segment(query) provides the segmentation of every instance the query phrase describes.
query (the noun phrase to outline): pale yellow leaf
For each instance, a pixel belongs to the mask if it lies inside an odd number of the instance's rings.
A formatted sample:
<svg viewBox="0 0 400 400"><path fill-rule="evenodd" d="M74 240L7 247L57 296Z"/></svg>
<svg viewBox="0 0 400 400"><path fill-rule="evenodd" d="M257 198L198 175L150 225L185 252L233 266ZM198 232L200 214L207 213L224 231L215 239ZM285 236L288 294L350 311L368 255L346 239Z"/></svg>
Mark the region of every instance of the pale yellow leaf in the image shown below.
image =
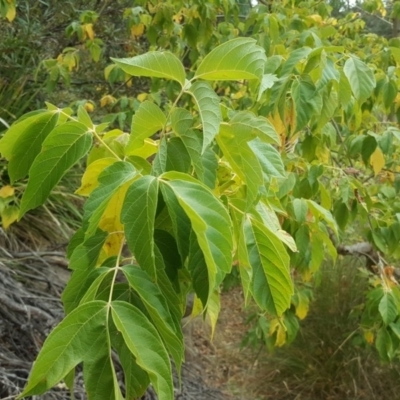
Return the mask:
<svg viewBox="0 0 400 400"><path fill-rule="evenodd" d="M1 216L3 228L7 230L10 226L12 224L17 221L19 214L19 208L15 206L8 206L2 211Z"/></svg>
<svg viewBox="0 0 400 400"><path fill-rule="evenodd" d="M146 100L148 96L148 93L142 93L138 95L137 98L140 102L142 102Z"/></svg>
<svg viewBox="0 0 400 400"><path fill-rule="evenodd" d="M108 105L113 105L117 101L113 96L109 95L106 95L101 98L100 103L101 107L104 107Z"/></svg>
<svg viewBox="0 0 400 400"><path fill-rule="evenodd" d="M296 315L300 320L304 319L307 316L309 308L309 301L308 297L304 296L298 296L299 302L296 308Z"/></svg>
<svg viewBox="0 0 400 400"><path fill-rule="evenodd" d="M143 158L146 159L151 156L155 154L158 150L158 143L155 141L151 139L145 139L143 144L140 148L136 148L126 153L127 156L135 155Z"/></svg>
<svg viewBox="0 0 400 400"><path fill-rule="evenodd" d="M90 102L86 102L84 105L85 110L90 113L94 111L94 104Z"/></svg>
<svg viewBox="0 0 400 400"><path fill-rule="evenodd" d="M367 342L367 343L372 344L373 344L374 340L374 333L371 331L365 331L364 333L364 337Z"/></svg>
<svg viewBox="0 0 400 400"><path fill-rule="evenodd" d="M92 191L98 186L98 178L100 174L104 169L112 164L118 160L111 157L102 158L95 161L90 164L87 168L82 177L81 186L77 189L75 193L84 196L89 196Z"/></svg>
<svg viewBox="0 0 400 400"><path fill-rule="evenodd" d="M7 9L6 18L7 18L9 22L11 22L15 19L16 15L16 11L15 4L12 3L12 4L7 5Z"/></svg>
<svg viewBox="0 0 400 400"><path fill-rule="evenodd" d="M0 190L0 196L1 198L5 198L13 196L15 191L14 187L13 187L9 185L5 185L7 186L3 186Z"/></svg>
<svg viewBox="0 0 400 400"><path fill-rule="evenodd" d="M134 37L139 37L143 35L145 26L144 25L143 23L139 23L138 25L133 25L131 28L131 35Z"/></svg>
<svg viewBox="0 0 400 400"><path fill-rule="evenodd" d="M213 338L214 333L220 310L220 295L218 291L214 289L213 293L209 297L207 303L207 315L210 321L211 327L211 338Z"/></svg>
<svg viewBox="0 0 400 400"><path fill-rule="evenodd" d="M203 310L203 306L201 301L195 294L194 296L193 305L191 314L190 315L190 319L192 319L201 314L202 314Z"/></svg>
<svg viewBox="0 0 400 400"><path fill-rule="evenodd" d="M94 32L93 28L93 24L89 23L83 25L83 28L86 34L90 40L94 40L95 35Z"/></svg>
<svg viewBox="0 0 400 400"><path fill-rule="evenodd" d="M385 159L383 153L379 147L378 146L372 155L371 155L370 159L370 163L374 171L375 176L377 176L385 165Z"/></svg>
<svg viewBox="0 0 400 400"><path fill-rule="evenodd" d="M103 214L99 223L99 228L109 233L107 238L103 247L105 257L108 258L108 257L118 255L120 252L125 239L124 231L124 227L120 219L121 212L125 197L127 191L132 182L130 181L123 185L113 194Z"/></svg>
<svg viewBox="0 0 400 400"><path fill-rule="evenodd" d="M283 346L286 342L286 330L284 326L281 321L277 319L274 319L270 321L269 335L272 336L276 331L276 338L275 345L279 347Z"/></svg>

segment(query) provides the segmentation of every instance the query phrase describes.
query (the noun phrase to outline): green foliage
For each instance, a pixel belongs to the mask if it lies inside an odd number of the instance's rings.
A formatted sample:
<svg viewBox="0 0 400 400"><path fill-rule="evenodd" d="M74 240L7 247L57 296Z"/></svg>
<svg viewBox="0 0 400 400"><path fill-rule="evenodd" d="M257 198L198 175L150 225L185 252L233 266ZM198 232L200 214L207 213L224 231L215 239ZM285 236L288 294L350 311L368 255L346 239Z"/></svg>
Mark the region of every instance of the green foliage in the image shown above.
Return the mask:
<svg viewBox="0 0 400 400"><path fill-rule="evenodd" d="M129 57L112 57L113 63L104 70L110 85L123 82L125 93L105 92L99 104L110 111L110 115L89 114L95 107L86 100L74 105L74 110L47 105L47 109L27 114L15 122L0 141L0 151L9 163L9 173L13 183L29 175L19 206L19 216L44 203L55 186L72 166L85 156L88 164L77 193L87 197L82 225L71 241L68 251L73 274L62 297L67 316L45 343L23 395L41 393L68 375L78 363L84 362L86 387L91 398L121 398L110 354L113 349L119 354L126 378L126 392L138 395L150 381L162 399L172 399L169 353L179 369L184 357L180 324L187 292L195 292L214 329L219 309L219 287L234 265L238 267L246 301L252 298L268 315L270 326L264 333L269 343L281 346L294 340L298 329L298 319L306 317L311 296L300 288L313 277L326 255L337 259L336 243L347 230L357 228L356 238L369 240L387 258L397 260L399 235L398 175L400 168L397 144L400 134L394 121L400 115L397 95L400 55L397 42L362 34L363 22L350 15L339 21L330 16L330 8L326 2L273 2L248 8L245 21L236 2L162 2L155 4L143 0L136 8L124 10L130 34L138 40ZM400 295L383 255L376 266L378 272L367 297L361 325L375 334L372 341L385 361L395 357L399 350L398 328ZM101 13L85 11L67 29L68 34L85 43L94 61L102 62L100 52L91 47L95 40L94 25L101 22ZM45 60L51 82L68 81L79 63L69 47L58 60ZM75 334L75 320L84 320L93 306L99 319ZM65 347L62 357L49 367L47 359L59 344ZM83 345L100 329L94 353ZM146 82L141 93L129 93L132 83ZM58 331L77 337L67 347ZM94 374L104 375L104 388L97 386ZM125 259L121 253L126 242L131 254ZM295 289L292 277L297 276Z"/></svg>

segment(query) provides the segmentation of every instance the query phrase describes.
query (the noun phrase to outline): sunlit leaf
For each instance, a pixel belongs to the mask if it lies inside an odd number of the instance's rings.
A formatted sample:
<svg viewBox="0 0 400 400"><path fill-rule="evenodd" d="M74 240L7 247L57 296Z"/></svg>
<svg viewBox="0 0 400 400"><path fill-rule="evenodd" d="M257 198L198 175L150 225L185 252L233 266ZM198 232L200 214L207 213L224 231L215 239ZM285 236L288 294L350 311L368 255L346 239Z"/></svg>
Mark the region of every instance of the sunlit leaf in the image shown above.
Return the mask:
<svg viewBox="0 0 400 400"><path fill-rule="evenodd" d="M199 78L209 80L230 80L253 79L260 79L264 70L264 64L266 60L265 52L263 48L257 45L255 39L242 37L231 40L220 45L212 50L202 61L196 71L195 78Z"/></svg>
<svg viewBox="0 0 400 400"><path fill-rule="evenodd" d="M123 71L130 75L162 78L175 80L184 86L186 77L184 67L178 58L173 54L169 52L150 51L144 54L130 58L120 58L122 59L111 58Z"/></svg>
<svg viewBox="0 0 400 400"><path fill-rule="evenodd" d="M41 394L54 386L62 379L77 365L81 362L92 362L102 356L107 348L107 331L106 318L107 310L106 303L101 301L96 301L84 304L73 311L55 328L46 340L33 366L29 379L28 384L19 398L25 397L29 395Z"/></svg>
<svg viewBox="0 0 400 400"><path fill-rule="evenodd" d="M291 297L293 293L293 284L290 276L289 265L290 259L283 245L268 228L250 218L246 218L244 228L249 261L253 271L252 281L251 285L254 298L258 305L264 309L275 315L280 315L289 307Z"/></svg>
<svg viewBox="0 0 400 400"><path fill-rule="evenodd" d="M192 95L198 110L202 124L203 135L202 154L207 147L211 144L219 129L220 123L222 120L219 103L220 99L219 98L211 87L207 82L195 82L187 92Z"/></svg>
<svg viewBox="0 0 400 400"><path fill-rule="evenodd" d="M163 128L166 122L166 117L159 107L155 104L149 101L143 101L132 118L130 138L126 150L126 154L130 154L130 152L143 145L143 140L151 136Z"/></svg>

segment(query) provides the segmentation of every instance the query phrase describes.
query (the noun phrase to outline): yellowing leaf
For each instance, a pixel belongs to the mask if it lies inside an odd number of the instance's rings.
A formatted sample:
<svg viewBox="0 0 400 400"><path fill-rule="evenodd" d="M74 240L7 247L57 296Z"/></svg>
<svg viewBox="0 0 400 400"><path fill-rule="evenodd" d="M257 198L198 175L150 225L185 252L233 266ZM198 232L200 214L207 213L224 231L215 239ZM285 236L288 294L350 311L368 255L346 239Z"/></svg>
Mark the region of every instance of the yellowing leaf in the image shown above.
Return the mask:
<svg viewBox="0 0 400 400"><path fill-rule="evenodd" d="M100 103L101 107L104 107L108 105L112 105L117 101L113 96L109 95L106 95L101 98Z"/></svg>
<svg viewBox="0 0 400 400"><path fill-rule="evenodd" d="M143 146L139 147L141 148L136 148L131 151L129 151L127 155L135 155L146 159L156 153L158 149L158 143L155 141L151 139L145 139L144 142Z"/></svg>
<svg viewBox="0 0 400 400"><path fill-rule="evenodd" d="M173 19L175 23L180 24L182 22L183 18L182 12L180 12L176 14L171 18Z"/></svg>
<svg viewBox="0 0 400 400"><path fill-rule="evenodd" d="M90 102L86 102L84 105L84 109L88 112L93 112L95 107L94 108L94 104Z"/></svg>
<svg viewBox="0 0 400 400"><path fill-rule="evenodd" d="M95 35L94 32L93 28L93 24L89 23L84 25L83 24L83 28L86 34L90 40L93 40Z"/></svg>
<svg viewBox="0 0 400 400"><path fill-rule="evenodd" d="M281 347L285 345L286 341L286 331L283 325L281 323L278 328L277 333L275 345L278 347Z"/></svg>
<svg viewBox="0 0 400 400"><path fill-rule="evenodd" d="M365 331L364 333L364 337L367 342L368 343L372 345L374 341L374 333L371 331Z"/></svg>
<svg viewBox="0 0 400 400"><path fill-rule="evenodd" d="M13 187L9 185L5 185L7 186L3 186L0 190L0 196L1 198L5 198L13 196L15 191L14 187Z"/></svg>
<svg viewBox="0 0 400 400"><path fill-rule="evenodd" d="M272 319L270 323L269 335L272 336L276 331L276 338L275 345L278 347L282 347L286 342L286 332L285 328L282 323L279 319Z"/></svg>
<svg viewBox="0 0 400 400"><path fill-rule="evenodd" d="M81 185L76 191L75 193L84 196L89 196L92 191L98 186L98 177L103 170L110 165L117 161L116 159L111 157L102 158L95 161L90 164L87 168L83 176L82 175Z"/></svg>
<svg viewBox="0 0 400 400"><path fill-rule="evenodd" d="M324 146L320 145L322 146L318 146L316 150L316 155L321 162L327 164L329 163L330 157L330 153L329 149L326 146L322 145Z"/></svg>
<svg viewBox="0 0 400 400"><path fill-rule="evenodd" d="M383 154L380 148L378 146L372 155L371 155L370 159L370 163L374 171L375 176L377 176L385 165L385 159Z"/></svg>
<svg viewBox="0 0 400 400"><path fill-rule="evenodd" d="M221 305L220 304L220 297L219 293L216 289L211 295L208 300L207 307L207 315L209 318L211 325L211 338L213 338L218 317L220 310Z"/></svg>
<svg viewBox="0 0 400 400"><path fill-rule="evenodd" d="M280 117L279 113L277 112L274 114L269 116L268 118L274 127L276 131L281 137L285 138L286 134L286 129L284 124Z"/></svg>
<svg viewBox="0 0 400 400"><path fill-rule="evenodd" d="M142 93L138 95L137 98L140 102L142 102L146 100L148 96L148 93Z"/></svg>
<svg viewBox="0 0 400 400"><path fill-rule="evenodd" d="M123 185L114 193L107 206L103 214L99 223L99 228L104 231L109 232L109 236L107 238L103 247L104 252L107 258L114 255L118 255L122 247L125 238L123 225L120 220L121 212L126 193L131 183L132 182L128 182Z"/></svg>
<svg viewBox="0 0 400 400"><path fill-rule="evenodd" d="M11 22L15 19L16 15L16 11L15 4L10 4L7 6L7 10L6 17L7 18L9 22Z"/></svg>
<svg viewBox="0 0 400 400"><path fill-rule="evenodd" d="M195 294L194 296L193 305L191 314L190 315L190 319L192 319L199 315L203 312L203 306L201 301Z"/></svg>
<svg viewBox="0 0 400 400"><path fill-rule="evenodd" d="M133 25L131 28L131 35L134 37L139 37L143 35L145 26L144 25L143 23L139 23L138 25Z"/></svg>
<svg viewBox="0 0 400 400"><path fill-rule="evenodd" d="M309 299L305 296L299 296L299 302L296 308L296 316L301 320L305 318L307 316L309 308Z"/></svg>
<svg viewBox="0 0 400 400"><path fill-rule="evenodd" d="M3 211L1 214L2 224L4 229L8 229L11 224L17 221L19 213L19 211L18 207L14 206L7 206Z"/></svg>
<svg viewBox="0 0 400 400"><path fill-rule="evenodd" d="M321 25L322 23L322 17L320 15L316 14L312 15L309 18L316 22L317 24Z"/></svg>

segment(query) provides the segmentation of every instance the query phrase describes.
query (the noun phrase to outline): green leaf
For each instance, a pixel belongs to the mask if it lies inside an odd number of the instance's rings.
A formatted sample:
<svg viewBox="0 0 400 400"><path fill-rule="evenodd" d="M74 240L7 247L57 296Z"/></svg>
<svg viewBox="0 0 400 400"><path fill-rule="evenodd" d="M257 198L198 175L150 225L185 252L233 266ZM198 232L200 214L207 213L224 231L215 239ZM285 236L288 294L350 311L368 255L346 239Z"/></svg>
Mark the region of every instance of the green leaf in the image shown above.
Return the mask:
<svg viewBox="0 0 400 400"><path fill-rule="evenodd" d="M171 121L172 129L178 134L186 148L189 155L197 176L199 180L206 184L209 188L214 188L216 180L216 171L218 166L218 162L215 153L208 147L202 155L202 140L201 133L197 130L191 129L193 122L193 117L190 112L184 109L178 108L171 113Z"/></svg>
<svg viewBox="0 0 400 400"><path fill-rule="evenodd" d="M169 217L170 217L175 238L181 258L182 265L186 260L187 256L189 252L189 243L188 239L190 236L191 228L191 224L190 220L183 209L180 205L176 196L173 191L166 186L161 184L161 189L164 200L167 206Z"/></svg>
<svg viewBox="0 0 400 400"><path fill-rule="evenodd" d="M182 268L182 263L176 241L173 235L171 219L169 219L168 223L168 229L170 229L170 232L166 230L160 229L155 229L154 234L154 238L156 246L162 259L162 266L172 283L173 282L177 282L178 278L178 270ZM165 206L164 212L168 213L168 212ZM157 266L157 274L160 268ZM158 263L156 259L156 266ZM157 278L158 281L158 275Z"/></svg>
<svg viewBox="0 0 400 400"><path fill-rule="evenodd" d="M0 151L9 162L8 167L8 172L12 183L19 179L23 178L27 175L34 160L41 151L43 141L55 127L59 119L59 113L52 111L47 111L30 117L13 125L6 133L0 141Z"/></svg>
<svg viewBox="0 0 400 400"><path fill-rule="evenodd" d="M16 121L13 124L6 132L3 136L0 141L0 151L3 157L5 157L8 161L13 155L14 149L17 142L21 136L25 135L32 130L32 133L27 135L33 135L33 133L37 127L43 126L43 123L54 115L54 111L42 110L37 110L32 112L31 112L24 115Z"/></svg>
<svg viewBox="0 0 400 400"><path fill-rule="evenodd" d="M191 159L189 154L181 138L177 137L173 137L168 141L167 148L167 152L166 171L176 171L180 172L189 173L191 168Z"/></svg>
<svg viewBox="0 0 400 400"><path fill-rule="evenodd" d="M153 283L150 277L145 271L133 266L123 266L123 272L129 284L139 295L156 328L166 345L167 350L171 353L179 373L182 364L184 347L183 342L183 337L181 329L177 330L172 318L168 305L162 293L156 284Z"/></svg>
<svg viewBox="0 0 400 400"><path fill-rule="evenodd" d="M118 330L122 335L125 342L130 351L136 358L137 363L149 376L154 388L160 399L167 400L174 400L173 387L171 366L168 354L157 331L144 314L132 305L121 301L113 301L111 309L113 320Z"/></svg>
<svg viewBox="0 0 400 400"><path fill-rule="evenodd" d="M116 350L120 361L124 371L124 381L126 393L125 396L126 399L137 399L142 397L150 383L149 375L140 367L138 365L134 356L129 350L119 332L115 332L117 333L111 336L113 346Z"/></svg>
<svg viewBox="0 0 400 400"><path fill-rule="evenodd" d="M96 301L84 304L73 311L54 329L46 340L34 364L26 387L19 397L20 398L36 394L41 394L50 389L59 382L77 365L81 362L90 362L97 359L104 354L105 349L107 349L107 327L106 323L107 309L107 303L100 301ZM104 399L104 397L97 397L100 399Z"/></svg>
<svg viewBox="0 0 400 400"><path fill-rule="evenodd" d="M166 170L168 152L167 139L164 135L159 144L159 149L155 157L152 165L152 169L151 171L152 175L158 176L165 172Z"/></svg>
<svg viewBox="0 0 400 400"><path fill-rule="evenodd" d="M202 124L203 135L202 154L205 150L212 142L219 130L220 122L222 121L222 117L220 109L220 99L209 84L206 82L195 82L187 92L192 96L197 106Z"/></svg>
<svg viewBox="0 0 400 400"><path fill-rule="evenodd" d="M296 243L291 235L281 228L280 222L275 212L270 205L262 201L261 201L256 205L255 209L261 219L260 219L269 230L284 244L293 252L297 252Z"/></svg>
<svg viewBox="0 0 400 400"><path fill-rule="evenodd" d="M302 130L309 122L312 116L316 114L319 114L322 107L322 100L319 94L316 90L315 85L311 81L307 80L302 80L300 81L295 81L292 86L292 97L294 102L296 114L296 132Z"/></svg>
<svg viewBox="0 0 400 400"><path fill-rule="evenodd" d="M251 286L254 298L258 305L272 314L280 316L290 305L291 297L293 293L293 285L291 280L289 267L290 259L281 241L263 225L248 217L244 221L244 230L249 261L253 271Z"/></svg>
<svg viewBox="0 0 400 400"><path fill-rule="evenodd" d="M166 118L159 106L149 101L143 101L132 118L130 138L125 151L129 156L129 152L143 145L143 140L153 135L158 131L163 129L166 123Z"/></svg>
<svg viewBox="0 0 400 400"><path fill-rule="evenodd" d="M226 42L213 49L202 61L197 69L194 79L217 80L231 80L254 79L261 79L264 70L264 66L266 59L265 52L263 48L257 45L255 39L241 37Z"/></svg>
<svg viewBox="0 0 400 400"><path fill-rule="evenodd" d="M330 211L327 210L312 200L306 200L308 204L308 206L310 210L316 218L322 218L333 231L337 236L338 234L338 228L336 223Z"/></svg>
<svg viewBox="0 0 400 400"><path fill-rule="evenodd" d="M86 230L86 237L90 237L95 232L107 206L111 198L120 187L134 179L137 173L134 167L129 162L119 161L106 168L101 174L98 179L99 185L91 194L85 204L84 209L83 225Z"/></svg>
<svg viewBox="0 0 400 400"><path fill-rule="evenodd" d="M20 213L20 218L28 211L44 203L51 191L69 168L70 168L88 152L92 144L92 135L85 126L77 122L68 122L55 128L47 137L43 143L41 152L35 159L30 170L28 184L21 200Z"/></svg>
<svg viewBox="0 0 400 400"><path fill-rule="evenodd" d="M78 108L77 117L78 115L78 121L84 125L90 130L91 128L92 130L94 126L92 121L88 113L85 108L81 105Z"/></svg>
<svg viewBox="0 0 400 400"><path fill-rule="evenodd" d="M140 178L132 183L126 194L121 215L121 219L125 227L125 234L128 245L140 266L149 273L152 278L156 277L154 246L154 222L156 214L158 197L158 180L152 176L148 175Z"/></svg>
<svg viewBox="0 0 400 400"><path fill-rule="evenodd" d="M207 265L202 251L197 240L196 236L192 230L190 238L190 247L187 267L192 279L193 288L197 296L201 301L205 309L209 297L210 289Z"/></svg>
<svg viewBox="0 0 400 400"><path fill-rule="evenodd" d="M328 86L322 92L322 99L323 105L321 111L321 113L316 115L318 129L323 128L331 119L334 115L339 104L338 97L337 93L332 88Z"/></svg>
<svg viewBox="0 0 400 400"><path fill-rule="evenodd" d="M372 70L362 61L357 57L351 55L346 61L343 69L344 73L348 79L354 96L360 104L370 97L376 85L375 77Z"/></svg>
<svg viewBox="0 0 400 400"><path fill-rule="evenodd" d="M250 148L256 156L259 162L263 172L265 182L270 182L272 176L273 177L282 178L286 177L286 174L282 159L279 152L271 145L262 141L258 138L248 142Z"/></svg>
<svg viewBox="0 0 400 400"><path fill-rule="evenodd" d="M88 397L88 398L99 399L108 399L123 400L122 394L119 387L113 363L110 356L110 351L106 345L102 354L97 354L95 359L89 360L85 363L84 375L85 387Z"/></svg>
<svg viewBox="0 0 400 400"><path fill-rule="evenodd" d="M151 51L144 54L130 58L123 58L119 59L111 58L123 71L132 76L141 76L171 79L177 81L184 87L186 76L185 71L183 66L179 59L173 54L167 51L163 52L155 51Z"/></svg>
<svg viewBox="0 0 400 400"><path fill-rule="evenodd" d="M182 300L178 295L171 281L168 277L166 273L165 269L159 267L157 270L157 283L158 287L161 291L163 293L164 297L168 304L169 310L174 321L177 330L181 328L181 321L184 313ZM160 251L156 251L156 260L158 261L163 258ZM158 267L161 263L159 261Z"/></svg>
<svg viewBox="0 0 400 400"><path fill-rule="evenodd" d="M73 272L62 295L62 299L64 306L65 313L67 314L77 307L80 301L92 283L101 272L100 269L95 269L96 264L101 250L107 237L107 233L100 230L98 230L95 235L85 240L85 242L76 247L71 257L70 265L70 269L73 269Z"/></svg>
<svg viewBox="0 0 400 400"><path fill-rule="evenodd" d="M249 135L246 135L247 131L243 131L241 136L236 131L230 124L222 124L219 135L217 137L217 142L225 157L228 161L234 171L247 186L247 201L249 205L256 199L259 193L260 189L264 182L263 171L259 162L253 151L248 144Z"/></svg>
<svg viewBox="0 0 400 400"><path fill-rule="evenodd" d="M386 328L387 327L382 326L378 331L376 339L375 346L378 351L379 355L382 360L387 362L390 361L393 356L393 345L391 337L389 333Z"/></svg>
<svg viewBox="0 0 400 400"><path fill-rule="evenodd" d="M226 209L208 188L188 175L169 172L162 176L161 184L173 192L190 221L207 264L210 286L210 296L212 290L221 283L221 280L226 273L230 272L232 264L232 249L233 249L231 220ZM167 196L166 200L167 204L169 200Z"/></svg>
<svg viewBox="0 0 400 400"><path fill-rule="evenodd" d="M269 120L262 116L257 116L253 113L248 111L242 111L235 114L228 123L231 127L233 134L236 135L255 138L257 137L264 142L276 144L281 145L281 140L274 127Z"/></svg>
<svg viewBox="0 0 400 400"><path fill-rule="evenodd" d="M385 292L379 304L379 312L385 325L388 325L395 320L398 314L398 312L396 302L394 296L389 292Z"/></svg>
<svg viewBox="0 0 400 400"><path fill-rule="evenodd" d="M258 94L257 101L260 101L262 95L265 91L273 86L275 82L279 80L275 74L264 74L262 78Z"/></svg>
<svg viewBox="0 0 400 400"><path fill-rule="evenodd" d="M305 223L307 215L308 209L308 205L306 199L302 199L294 198L292 204L295 220L300 224L301 224Z"/></svg>
<svg viewBox="0 0 400 400"><path fill-rule="evenodd" d="M291 52L287 60L284 64L282 68L280 76L282 77L291 73L295 67L297 63L304 59L306 59L312 50L311 48L307 47L301 47Z"/></svg>
<svg viewBox="0 0 400 400"><path fill-rule="evenodd" d="M181 136L186 133L185 132L193 127L193 116L190 111L187 110L183 108L175 108L171 113L171 124L172 128L176 134L177 133L180 137Z"/></svg>

